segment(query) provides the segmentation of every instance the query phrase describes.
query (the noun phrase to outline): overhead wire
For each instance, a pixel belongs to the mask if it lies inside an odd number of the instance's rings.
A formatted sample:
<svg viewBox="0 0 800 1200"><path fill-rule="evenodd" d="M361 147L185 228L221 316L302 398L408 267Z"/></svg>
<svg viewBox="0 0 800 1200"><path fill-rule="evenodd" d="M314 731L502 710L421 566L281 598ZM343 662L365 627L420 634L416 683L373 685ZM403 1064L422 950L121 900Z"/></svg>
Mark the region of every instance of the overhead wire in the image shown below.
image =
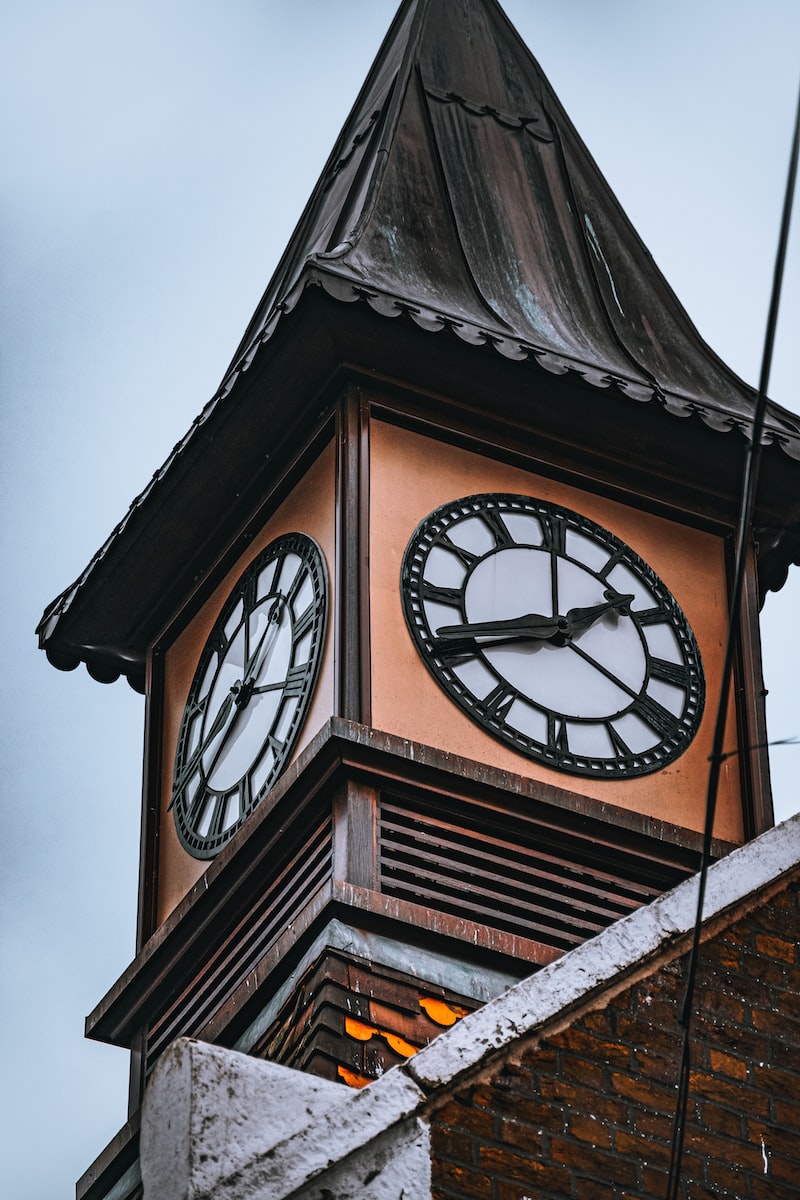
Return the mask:
<svg viewBox="0 0 800 1200"><path fill-rule="evenodd" d="M751 437L746 450L742 480L740 509L737 524L735 560L725 651L709 769L701 863L698 875L697 905L688 964L686 988L679 1018L682 1034L675 1115L673 1122L666 1200L677 1200L681 1178L681 1168L691 1075L692 1020L702 928L702 920L721 768L729 754L724 752L724 742L732 680L740 629L740 614L762 452L762 438L767 402L767 391L771 369L797 173L800 142L800 97L799 93L779 237Z"/></svg>

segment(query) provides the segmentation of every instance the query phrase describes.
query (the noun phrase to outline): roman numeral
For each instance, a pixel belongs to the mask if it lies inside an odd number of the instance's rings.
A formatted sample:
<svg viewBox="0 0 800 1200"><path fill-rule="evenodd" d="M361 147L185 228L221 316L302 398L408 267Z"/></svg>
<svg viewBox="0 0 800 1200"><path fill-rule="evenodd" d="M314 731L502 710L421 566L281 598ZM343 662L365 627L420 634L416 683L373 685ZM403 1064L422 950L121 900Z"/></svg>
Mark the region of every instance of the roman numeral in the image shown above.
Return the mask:
<svg viewBox="0 0 800 1200"><path fill-rule="evenodd" d="M605 726L615 752L619 756L626 757L631 755L631 751L611 722L606 722Z"/></svg>
<svg viewBox="0 0 800 1200"><path fill-rule="evenodd" d="M185 793L182 798L183 806L185 810L187 827L194 830L197 826L201 815L204 810L207 794L202 786L195 793L190 802L187 798Z"/></svg>
<svg viewBox="0 0 800 1200"><path fill-rule="evenodd" d="M173 788L173 797L169 807L172 808L177 801L185 786L199 767L203 749L203 745L201 744L184 766L179 777L174 781Z"/></svg>
<svg viewBox="0 0 800 1200"><path fill-rule="evenodd" d="M285 553L277 560L274 574L270 586L270 594L281 594L280 581L283 570L286 560L286 555Z"/></svg>
<svg viewBox="0 0 800 1200"><path fill-rule="evenodd" d="M459 589L438 586L423 580L421 587L421 594L423 599L440 602L449 605L460 606L462 595Z"/></svg>
<svg viewBox="0 0 800 1200"><path fill-rule="evenodd" d="M284 687L285 697L299 697L302 693L307 677L307 664L301 664L291 668L288 672Z"/></svg>
<svg viewBox="0 0 800 1200"><path fill-rule="evenodd" d="M641 625L648 626L663 623L669 621L669 616L665 609L660 606L657 606L649 609L640 611L633 614L637 622Z"/></svg>
<svg viewBox="0 0 800 1200"><path fill-rule="evenodd" d="M666 709L646 693L642 693L634 702L632 706L633 711L644 720L663 738L670 736L674 733L678 725L677 719Z"/></svg>
<svg viewBox="0 0 800 1200"><path fill-rule="evenodd" d="M650 674L653 678L688 689L690 681L688 672L684 664L676 664L661 659L653 658L650 662Z"/></svg>
<svg viewBox="0 0 800 1200"><path fill-rule="evenodd" d="M303 637L311 627L315 619L316 611L313 601L293 625L293 640L295 643Z"/></svg>
<svg viewBox="0 0 800 1200"><path fill-rule="evenodd" d="M249 614L255 606L257 598L256 591L256 579L255 575L251 573L244 581L241 591L244 613Z"/></svg>
<svg viewBox="0 0 800 1200"><path fill-rule="evenodd" d="M619 547L611 556L603 567L598 573L599 577L605 581L612 570L621 560L623 556L623 550Z"/></svg>
<svg viewBox="0 0 800 1200"><path fill-rule="evenodd" d="M504 720L511 706L519 694L508 684L502 681L482 700L483 707L500 720Z"/></svg>
<svg viewBox="0 0 800 1200"><path fill-rule="evenodd" d="M250 775L246 775L242 780L240 786L240 817L243 817L249 813L253 807L252 784Z"/></svg>
<svg viewBox="0 0 800 1200"><path fill-rule="evenodd" d="M447 533L440 535L439 542L440 546L454 553L466 567L470 567L477 561L480 556L460 546L453 542Z"/></svg>
<svg viewBox="0 0 800 1200"><path fill-rule="evenodd" d="M209 841L217 838L223 833L223 820L227 805L228 797L234 793L229 793L218 796L215 803L214 812L206 836Z"/></svg>
<svg viewBox="0 0 800 1200"><path fill-rule="evenodd" d="M298 569L287 591L287 602L292 603L295 597L300 590L307 576L307 572L305 567L301 565Z"/></svg>
<svg viewBox="0 0 800 1200"><path fill-rule="evenodd" d="M558 516L541 514L539 518L543 533L543 540L542 544L544 548L558 555L564 555L566 550L566 522Z"/></svg>
<svg viewBox="0 0 800 1200"><path fill-rule="evenodd" d="M209 696L209 692L205 695L199 698L190 698L187 708L185 720L188 722L196 716L201 716L204 712L208 702Z"/></svg>
<svg viewBox="0 0 800 1200"><path fill-rule="evenodd" d="M548 713L548 748L552 753L564 754L569 753L566 722L557 718L553 713Z"/></svg>
<svg viewBox="0 0 800 1200"><path fill-rule="evenodd" d="M219 624L213 630L209 638L208 645L217 653L220 658L224 655L225 650L228 645L224 630Z"/></svg>
<svg viewBox="0 0 800 1200"><path fill-rule="evenodd" d="M505 547L515 544L512 536L498 511L494 509L485 509L479 514L484 523L488 527L495 539L498 546Z"/></svg>
<svg viewBox="0 0 800 1200"><path fill-rule="evenodd" d="M285 742L278 739L273 732L270 732L267 738L266 744L271 748L276 759L279 759L285 748ZM275 723L276 726L281 714L279 709Z"/></svg>

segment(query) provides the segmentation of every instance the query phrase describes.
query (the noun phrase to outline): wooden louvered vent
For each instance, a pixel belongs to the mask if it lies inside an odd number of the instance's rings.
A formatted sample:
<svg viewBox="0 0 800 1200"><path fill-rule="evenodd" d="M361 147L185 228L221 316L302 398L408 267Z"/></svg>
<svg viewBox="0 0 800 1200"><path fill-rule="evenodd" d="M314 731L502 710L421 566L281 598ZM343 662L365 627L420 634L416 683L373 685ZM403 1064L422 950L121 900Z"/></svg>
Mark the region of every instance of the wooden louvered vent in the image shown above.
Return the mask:
<svg viewBox="0 0 800 1200"><path fill-rule="evenodd" d="M386 797L381 801L379 824L380 889L385 893L453 916L497 928L566 951L681 881L687 869L600 841L577 830L558 830L537 819L511 816L469 805L457 812L440 806L435 812L407 801Z"/></svg>
<svg viewBox="0 0 800 1200"><path fill-rule="evenodd" d="M263 957L281 934L310 902L320 887L329 886L332 860L332 829L329 811L309 830L305 839L295 845L282 866L269 879L257 903L242 915L200 977L191 979L150 1028L148 1040L148 1070L152 1067L160 1054L176 1036L196 1033L201 1030L227 997Z"/></svg>
<svg viewBox="0 0 800 1200"><path fill-rule="evenodd" d="M209 869L207 884L173 913L87 1021L92 1036L118 1045L138 1042L146 1074L176 1036L198 1037L252 1051L279 1016L272 1008L279 988L290 988L292 973L316 969L319 935L335 926L335 938L349 930L345 951L418 979L417 950L453 957L457 995L489 994L499 978L510 981L548 963L696 872L702 839L694 832L402 741L339 720L311 753L304 769L290 769L277 784L269 802L253 813L249 827ZM383 937L400 947L400 960L382 964ZM379 1014L358 1017L370 1027L397 1033ZM728 843L713 843L715 858L730 851Z"/></svg>

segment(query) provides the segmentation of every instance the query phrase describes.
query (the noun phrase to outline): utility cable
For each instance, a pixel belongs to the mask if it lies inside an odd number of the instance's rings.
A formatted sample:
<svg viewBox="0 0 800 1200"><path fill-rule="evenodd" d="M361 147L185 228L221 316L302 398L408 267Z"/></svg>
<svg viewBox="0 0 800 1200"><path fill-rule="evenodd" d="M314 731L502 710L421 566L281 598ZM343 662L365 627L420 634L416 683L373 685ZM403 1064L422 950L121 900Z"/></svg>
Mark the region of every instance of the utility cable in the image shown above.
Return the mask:
<svg viewBox="0 0 800 1200"><path fill-rule="evenodd" d="M691 1023L702 926L702 919L721 766L727 756L723 751L729 699L740 630L740 612L762 450L762 437L767 401L767 391L771 367L797 171L800 142L800 99L799 95L784 203L775 264L758 391L753 419L751 439L746 450L741 493L741 504L737 528L734 576L731 594L729 621L710 764L701 864L698 876L697 910L689 958L686 990L679 1019L683 1032L677 1096L671 1143L671 1153L666 1200L677 1200L681 1174L681 1166L689 1092L691 1061Z"/></svg>

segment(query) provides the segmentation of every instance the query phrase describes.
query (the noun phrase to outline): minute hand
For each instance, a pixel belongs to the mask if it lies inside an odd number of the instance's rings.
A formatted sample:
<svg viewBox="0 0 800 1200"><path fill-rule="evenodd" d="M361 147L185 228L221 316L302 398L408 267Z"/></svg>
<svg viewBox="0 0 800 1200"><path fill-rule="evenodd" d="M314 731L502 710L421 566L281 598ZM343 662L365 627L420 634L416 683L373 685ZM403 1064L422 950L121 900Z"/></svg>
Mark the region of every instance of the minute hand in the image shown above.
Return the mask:
<svg viewBox="0 0 800 1200"><path fill-rule="evenodd" d="M436 635L438 639L443 640L483 637L511 637L546 641L551 639L564 628L564 618L548 617L540 614L531 613L508 619L446 626L439 628Z"/></svg>

